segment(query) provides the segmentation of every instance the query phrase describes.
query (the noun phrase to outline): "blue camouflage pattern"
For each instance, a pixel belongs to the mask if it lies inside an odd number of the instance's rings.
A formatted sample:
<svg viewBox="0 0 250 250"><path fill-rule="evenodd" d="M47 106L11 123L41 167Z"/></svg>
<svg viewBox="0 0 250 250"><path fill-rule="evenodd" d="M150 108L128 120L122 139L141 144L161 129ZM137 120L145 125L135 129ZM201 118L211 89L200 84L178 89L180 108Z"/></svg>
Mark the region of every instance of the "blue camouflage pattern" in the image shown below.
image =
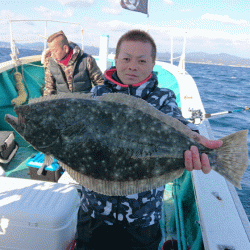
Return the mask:
<svg viewBox="0 0 250 250"><path fill-rule="evenodd" d="M162 202L164 191L164 186L148 191L136 194L125 196L106 196L95 192L83 187L82 208L85 212L91 215L91 217L100 219L109 225L113 225L114 223L121 222L125 225L145 227L151 226L156 223L161 219L162 211ZM196 127L183 118L181 112L176 103L176 96L172 90L165 88L159 88L157 77L153 72L151 78L146 82L136 87L133 86L123 87L117 75L115 67L105 71L104 85L96 86L91 90L94 96L101 96L108 93L121 93L131 95L145 100L157 109L168 115L176 118L195 131ZM112 74L112 80L108 75Z"/></svg>
<svg viewBox="0 0 250 250"><path fill-rule="evenodd" d="M89 213L91 208L91 217L100 219L109 225L113 225L114 223L121 222L125 225L128 225L136 227L146 227L154 224L161 219L162 199L164 190L164 186L148 191L137 194L130 195L126 196L108 196L102 195L83 187L82 209L87 213Z"/></svg>

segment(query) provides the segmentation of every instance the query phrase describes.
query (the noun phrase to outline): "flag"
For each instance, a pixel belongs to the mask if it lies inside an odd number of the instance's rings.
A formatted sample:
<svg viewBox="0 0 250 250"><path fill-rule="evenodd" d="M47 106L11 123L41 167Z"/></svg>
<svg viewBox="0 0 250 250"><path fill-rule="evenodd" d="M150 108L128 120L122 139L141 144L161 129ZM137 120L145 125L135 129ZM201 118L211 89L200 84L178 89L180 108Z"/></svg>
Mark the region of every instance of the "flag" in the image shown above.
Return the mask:
<svg viewBox="0 0 250 250"><path fill-rule="evenodd" d="M120 5L121 3L122 8L127 9L133 11L142 12L140 13L148 14L148 0L121 0Z"/></svg>

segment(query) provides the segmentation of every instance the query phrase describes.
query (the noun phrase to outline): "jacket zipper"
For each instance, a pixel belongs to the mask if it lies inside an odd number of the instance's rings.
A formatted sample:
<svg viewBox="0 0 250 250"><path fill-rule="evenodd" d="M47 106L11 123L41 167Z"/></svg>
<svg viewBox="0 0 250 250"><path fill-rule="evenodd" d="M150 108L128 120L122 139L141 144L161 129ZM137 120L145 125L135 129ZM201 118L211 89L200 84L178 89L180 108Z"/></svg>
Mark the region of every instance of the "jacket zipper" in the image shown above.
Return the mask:
<svg viewBox="0 0 250 250"><path fill-rule="evenodd" d="M128 90L128 95L133 95L132 92L132 87L133 89L132 85L129 85Z"/></svg>

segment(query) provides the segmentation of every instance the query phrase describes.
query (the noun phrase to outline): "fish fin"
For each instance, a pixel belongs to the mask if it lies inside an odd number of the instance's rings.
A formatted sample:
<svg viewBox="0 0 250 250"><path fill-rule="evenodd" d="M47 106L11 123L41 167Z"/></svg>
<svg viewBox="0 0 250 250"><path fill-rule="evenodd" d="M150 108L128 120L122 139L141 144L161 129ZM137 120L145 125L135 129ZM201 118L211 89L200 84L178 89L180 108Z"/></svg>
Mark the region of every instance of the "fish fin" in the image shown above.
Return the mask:
<svg viewBox="0 0 250 250"><path fill-rule="evenodd" d="M248 166L248 157L247 138L248 130L243 130L238 132L237 132L230 135L222 138L223 144L221 147L215 150L217 153L217 163L211 168L213 169L227 179L231 183L239 189L242 189L240 184L242 177Z"/></svg>
<svg viewBox="0 0 250 250"><path fill-rule="evenodd" d="M52 155L45 154L44 161L42 165L38 170L37 173L38 175L42 175L45 169L45 167L51 165L53 163L54 159Z"/></svg>
<svg viewBox="0 0 250 250"><path fill-rule="evenodd" d="M80 99L84 99L88 100L89 99L93 99L92 96L93 95L90 91L90 93L61 93L56 95L44 96L37 98L30 99L28 104L37 103L41 102L48 101L55 99L71 99L75 98Z"/></svg>

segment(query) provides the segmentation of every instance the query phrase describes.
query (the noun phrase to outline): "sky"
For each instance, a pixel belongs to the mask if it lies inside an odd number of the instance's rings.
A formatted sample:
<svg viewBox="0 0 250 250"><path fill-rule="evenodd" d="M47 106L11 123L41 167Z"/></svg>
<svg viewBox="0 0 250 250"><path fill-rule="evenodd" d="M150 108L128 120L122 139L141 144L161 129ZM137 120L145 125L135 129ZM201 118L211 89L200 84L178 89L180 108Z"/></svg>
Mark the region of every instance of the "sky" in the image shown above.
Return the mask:
<svg viewBox="0 0 250 250"><path fill-rule="evenodd" d="M170 52L171 45L170 38L172 33L174 44L173 51L180 53L183 48L184 35L186 38L186 53L195 52L203 52L213 54L225 53L245 58L250 58L250 0L149 0L149 17L145 14L124 9L120 6L120 0L17 0L0 0L0 41L10 42L10 29L9 20L53 20L66 22L70 22L71 24L61 24L57 22L47 22L47 34L45 34L44 22L28 21L20 23L13 22L12 27L13 37L16 42L33 42L44 41L45 37L59 30L63 30L70 40L78 43L82 43L81 26L83 27L83 45L96 46L100 46L100 37L103 35L109 35L109 47L114 48L120 36L130 29L140 29L148 31L152 36L156 43L158 51L163 53ZM73 23L79 23L80 25L72 24Z"/></svg>

